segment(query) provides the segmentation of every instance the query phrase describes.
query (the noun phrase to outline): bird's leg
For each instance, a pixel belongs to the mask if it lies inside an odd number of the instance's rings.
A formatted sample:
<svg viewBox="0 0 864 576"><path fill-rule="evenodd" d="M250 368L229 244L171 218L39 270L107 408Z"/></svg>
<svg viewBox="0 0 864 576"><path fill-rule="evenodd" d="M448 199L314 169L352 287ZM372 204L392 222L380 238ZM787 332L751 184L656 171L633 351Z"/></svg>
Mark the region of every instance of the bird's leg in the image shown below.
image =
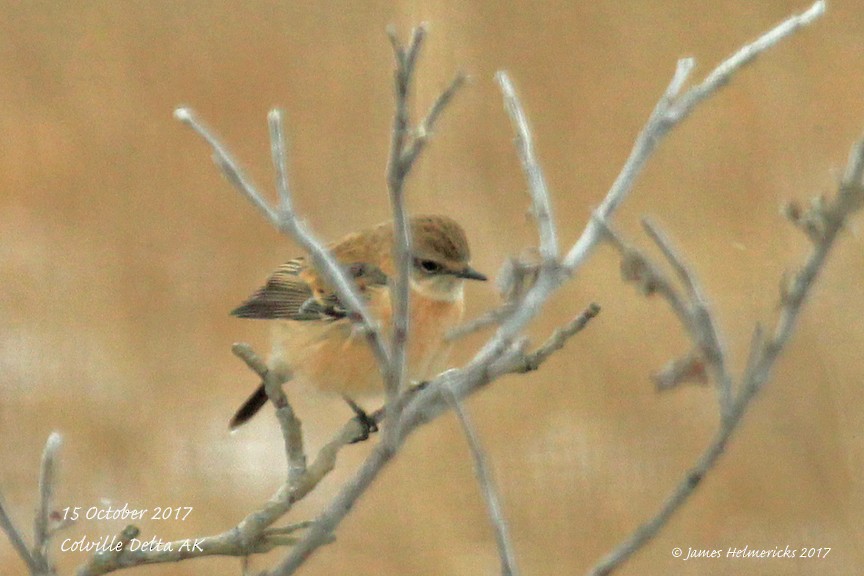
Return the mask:
<svg viewBox="0 0 864 576"><path fill-rule="evenodd" d="M355 417L360 425L362 430L361 434L350 443L358 443L367 440L371 433L376 433L379 429L379 425L384 419L386 415L386 406L378 409L371 413L368 413L351 398L343 394L342 397L356 415ZM412 382L404 393L406 403L415 394L425 389L430 381L422 381L420 382Z"/></svg>
<svg viewBox="0 0 864 576"><path fill-rule="evenodd" d="M353 439L350 443L358 443L367 440L371 434L379 430L377 418L371 416L351 398L343 394L342 397L355 414L355 418L360 425L361 431L359 435Z"/></svg>

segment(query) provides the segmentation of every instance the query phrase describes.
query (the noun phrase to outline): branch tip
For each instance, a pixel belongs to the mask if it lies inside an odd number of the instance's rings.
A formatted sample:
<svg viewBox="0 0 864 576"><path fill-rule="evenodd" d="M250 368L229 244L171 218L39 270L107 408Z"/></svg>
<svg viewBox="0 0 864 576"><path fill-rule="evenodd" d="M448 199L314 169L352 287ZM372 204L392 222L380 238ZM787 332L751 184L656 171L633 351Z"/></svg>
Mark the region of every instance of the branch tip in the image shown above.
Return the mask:
<svg viewBox="0 0 864 576"><path fill-rule="evenodd" d="M680 58L676 65L676 69L672 79L667 88L665 96L671 99L677 97L696 65L696 60L692 57Z"/></svg>
<svg viewBox="0 0 864 576"><path fill-rule="evenodd" d="M192 109L187 107L179 107L174 110L173 115L175 119L185 123L188 123L192 121L194 116L194 113Z"/></svg>

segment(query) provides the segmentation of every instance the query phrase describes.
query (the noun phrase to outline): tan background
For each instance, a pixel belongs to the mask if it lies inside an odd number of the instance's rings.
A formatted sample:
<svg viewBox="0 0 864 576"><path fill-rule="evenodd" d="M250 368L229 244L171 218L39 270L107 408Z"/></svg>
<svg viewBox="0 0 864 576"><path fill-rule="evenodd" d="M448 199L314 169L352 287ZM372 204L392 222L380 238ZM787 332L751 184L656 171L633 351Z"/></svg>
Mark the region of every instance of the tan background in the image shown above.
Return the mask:
<svg viewBox="0 0 864 576"><path fill-rule="evenodd" d="M265 114L274 104L285 108L290 123L292 176L299 208L326 239L388 217L383 175L391 110L391 60L383 27L393 21L406 35L410 25L426 18L433 23L418 80L417 103L425 107L458 67L475 79L454 104L410 184L411 210L457 215L470 231L477 267L492 274L506 255L534 242L522 177L493 75L499 67L510 70L531 116L565 246L572 242L609 186L680 56L695 55L699 78L724 56L804 4L785 1L546 2L514 3L433 1L404 3L174 2L3 2L0 25L0 486L18 522L30 526L39 453L50 430L65 434L59 505L194 506L187 521L142 522L143 534L168 539L222 532L270 495L283 475L281 440L270 414L231 437L225 422L255 382L228 349L238 339L266 348L266 327L226 314L294 251L218 175L202 142L170 116L175 105L190 104L223 136L259 183L271 184ZM647 376L686 348L682 332L663 303L644 300L619 282L615 255L604 249L552 303L533 331L539 338L595 299L605 308L591 327L533 376L501 380L469 403L500 484L520 563L526 574L579 574L650 515L704 447L716 426L714 395L698 388L657 396ZM864 131L864 12L857 1L834 0L825 20L764 56L664 143L617 220L630 237L644 244L637 218L650 213L673 235L699 271L715 305L738 371L754 321L772 321L780 275L803 260L808 245L778 214L784 200L831 192L852 141ZM622 574L853 574L864 563L861 490L864 279L859 217L830 260L789 348L716 470L656 541L623 569ZM490 574L498 570L493 538L458 428L449 415L418 433L341 527L337 541L310 560L306 574ZM674 560L671 548L745 547L832 547L825 560ZM318 446L349 414L337 401L294 393L312 447ZM347 449L335 474L290 517L312 518L368 451L369 445ZM219 558L135 570L140 575L238 575L239 561ZM95 539L121 530L122 522L83 521L63 536ZM491 286L472 286L468 293L472 315L495 304ZM0 538L0 574L24 571L5 540ZM57 555L64 575L84 559L78 553ZM481 343L476 338L459 350L462 361Z"/></svg>

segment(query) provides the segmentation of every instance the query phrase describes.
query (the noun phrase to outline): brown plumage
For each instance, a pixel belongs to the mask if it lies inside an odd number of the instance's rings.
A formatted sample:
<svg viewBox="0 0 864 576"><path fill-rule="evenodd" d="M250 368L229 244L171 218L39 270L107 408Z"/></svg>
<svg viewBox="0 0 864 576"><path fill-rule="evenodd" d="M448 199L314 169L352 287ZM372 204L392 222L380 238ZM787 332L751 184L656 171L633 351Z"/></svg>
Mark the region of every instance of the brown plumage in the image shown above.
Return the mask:
<svg viewBox="0 0 864 576"><path fill-rule="evenodd" d="M306 258L300 257L286 263L275 270L263 287L231 313L238 317L276 320L273 330L273 351L269 363L271 370L282 370L320 389L345 393L381 389L381 378L375 359L364 338L357 336L355 326L345 315L346 311L335 294ZM411 301L410 315L411 331L408 346L408 376L413 379L430 377L443 368L450 346L445 340L446 332L461 320L463 310L462 281L466 279L486 280L469 266L470 251L464 231L456 221L444 216L417 216L410 219L412 236ZM394 276L392 223L388 222L367 230L349 235L329 247L334 256L344 265L382 327L382 335L388 339L391 315L388 277ZM233 429L250 418L267 402L263 388L259 388L238 411L231 423Z"/></svg>
<svg viewBox="0 0 864 576"><path fill-rule="evenodd" d="M265 285L240 306L233 310L231 314L241 318L262 319L279 319L301 321L336 319L345 317L345 310L334 291L313 290L313 286L304 278L305 260L302 256L280 266L268 279ZM355 263L347 266L347 272L363 294L370 288L387 286L387 276L376 266L363 263Z"/></svg>

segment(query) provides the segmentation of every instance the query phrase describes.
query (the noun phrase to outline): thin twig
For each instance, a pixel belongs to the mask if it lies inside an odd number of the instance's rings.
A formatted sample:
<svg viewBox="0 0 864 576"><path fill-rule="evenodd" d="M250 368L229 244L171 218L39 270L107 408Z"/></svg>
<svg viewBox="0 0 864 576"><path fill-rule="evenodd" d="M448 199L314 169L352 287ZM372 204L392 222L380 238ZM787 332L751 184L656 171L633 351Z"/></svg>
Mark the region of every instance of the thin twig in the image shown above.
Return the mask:
<svg viewBox="0 0 864 576"><path fill-rule="evenodd" d="M190 127L209 144L213 151L213 160L235 188L239 191L262 213L269 222L278 228L280 221L278 212L273 209L249 178L245 174L236 161L212 131L200 121L194 111L189 108L181 107L174 110L174 117Z"/></svg>
<svg viewBox="0 0 864 576"><path fill-rule="evenodd" d="M566 270L571 274L584 263L603 236L601 222L605 222L629 194L637 177L664 135L683 118L683 114L670 114L669 111L692 70L694 63L692 59L679 60L676 72L636 142L630 156L606 197L565 259ZM447 375L458 397L464 397L487 383L496 376L495 366L506 366L505 355L518 331L535 316L548 297L564 281L560 275L546 273L544 269L518 309L507 320L467 366L456 373ZM434 403L434 396L444 379L438 378L407 407L403 418L406 433L421 423L436 416L443 408ZM685 112L689 114L697 103L714 94L722 85L718 83L700 94L699 98L688 102ZM802 24L808 24L824 11L824 3L818 1L804 19L794 16L791 20L801 19ZM782 38L801 27L781 24L782 36L777 36L775 32L769 32L766 36ZM747 62L737 61L731 67L722 63L717 69L727 69L731 75ZM757 50L761 52L774 43L756 42Z"/></svg>
<svg viewBox="0 0 864 576"><path fill-rule="evenodd" d="M765 343L765 330L761 323L757 322L752 334L748 354L747 362L741 377L741 382L753 382L752 372L756 369L758 364L761 360Z"/></svg>
<svg viewBox="0 0 864 576"><path fill-rule="evenodd" d="M554 353L561 349L569 339L584 329L591 320L598 315L601 309L597 303L591 303L586 309L565 325L556 329L553 333L538 349L524 357L524 363L514 372L528 372L536 370Z"/></svg>
<svg viewBox="0 0 864 576"><path fill-rule="evenodd" d="M792 334L804 302L811 288L822 268L825 260L839 233L843 228L849 215L861 209L864 204L864 183L861 178L864 173L864 138L855 144L852 148L844 178L839 187L837 195L821 214L825 231L821 242L813 245L807 262L794 277L787 290L781 296L781 314L770 339L762 348L762 356L759 361L755 362L750 374L750 380L742 383L742 388L752 388L758 391L767 379L774 363Z"/></svg>
<svg viewBox="0 0 864 576"><path fill-rule="evenodd" d="M78 569L77 576L98 576L129 567L179 561L184 559L211 556L229 556L244 557L254 553L264 553L283 543L269 537L266 532L270 530L270 526L292 509L294 504L309 494L334 467L339 450L358 436L361 427L353 418L332 440L321 449L316 457L293 485L283 484L263 507L249 514L236 526L217 535L179 540L168 543L159 550L123 550L121 554L111 553L99 553L91 557L87 563ZM328 536L318 544L324 545L332 541ZM2 520L2 507L0 507L0 520ZM192 542L197 547L190 549Z"/></svg>
<svg viewBox="0 0 864 576"><path fill-rule="evenodd" d="M733 75L757 57L780 41L812 23L825 13L825 1L818 0L804 13L792 16L753 42L746 45L715 68L704 81L678 97L680 90L692 71L694 60L690 58L679 60L674 77L636 141L629 157L609 192L597 211L601 220L608 220L611 214L629 194L648 159L666 134L689 115L701 103L729 83ZM584 263L597 244L598 231L593 219L565 258L564 265L571 273Z"/></svg>
<svg viewBox="0 0 864 576"><path fill-rule="evenodd" d="M536 282L525 296L521 304L504 322L493 337L484 345L471 362L472 365L483 365L495 362L508 347L518 332L537 315L548 298L566 279L566 274L571 275L579 264L583 262L602 238L603 232L599 222L606 221L629 193L636 176L656 145L655 133L661 124L660 118L664 117L672 98L678 94L693 65L692 60L681 60L675 75L639 137L631 155L603 202L566 258L562 267L542 266ZM533 141L527 123L519 125L522 139L528 142ZM532 198L539 197L544 193L544 189L531 189ZM522 107L515 91L509 97ZM541 232L541 242L550 240L550 235ZM461 392L463 396L469 391L467 384ZM554 219L550 216L548 224L554 227ZM536 184L536 180L529 178L529 185ZM547 245L546 253L552 253L552 248ZM547 201L543 201L548 207L552 204Z"/></svg>
<svg viewBox="0 0 864 576"><path fill-rule="evenodd" d="M461 369L448 370L422 388L410 389L405 394L410 393L404 409L397 439L403 441L420 426L432 420L450 408L441 390L453 387L457 396L464 389L475 390L505 374L519 371L525 364L524 342L517 342L510 346L487 365L472 363ZM315 525L280 564L270 572L267 576L286 576L294 573L317 548L321 546L351 509L356 500L362 495L393 457L398 447L381 442L375 447L372 453L348 483L344 485L337 496L317 518ZM376 413L376 421L382 416Z"/></svg>
<svg viewBox="0 0 864 576"><path fill-rule="evenodd" d="M232 347L232 352L246 363L248 367L258 374L261 379L268 397L274 405L284 440L288 467L287 482L289 486L294 486L306 471L306 458L304 447L301 421L297 417L281 386L288 378L281 377L275 372L269 369L264 361L257 355L249 344L243 343L235 343Z"/></svg>
<svg viewBox="0 0 864 576"><path fill-rule="evenodd" d="M336 292L343 304L360 320L381 369L385 374L390 363L389 352L384 345L377 323L368 311L357 289L338 262L291 209L287 180L279 185L280 207L288 211L281 212L272 208L213 132L197 118L196 114L189 108L179 108L174 111L175 118L189 126L210 145L214 153L214 160L232 184L259 209L269 222L281 232L290 236L309 254L317 271L321 273ZM280 140L282 133L281 126L272 131L271 149L275 160L285 149L284 140ZM278 125L282 117L277 113L270 117L271 126ZM277 160L276 168L277 174L286 174Z"/></svg>
<svg viewBox="0 0 864 576"><path fill-rule="evenodd" d="M498 324L505 318L512 314L516 304L508 302L454 328L449 331L445 337L449 341L454 341L462 338L468 335Z"/></svg>
<svg viewBox="0 0 864 576"><path fill-rule="evenodd" d="M528 181L532 202L532 212L537 221L540 234L540 249L541 255L546 263L557 263L558 255L558 246L557 235L552 215L551 198L542 169L536 157L529 123L511 80L505 71L500 71L495 75L504 97L505 105L516 133L516 145L525 175Z"/></svg>
<svg viewBox="0 0 864 576"><path fill-rule="evenodd" d="M398 425L398 415L403 407L398 403L405 382L407 363L407 343L410 333L410 276L412 261L412 242L410 226L405 205L404 190L405 180L426 144L437 120L465 80L464 75L458 74L447 88L437 98L416 131L416 135L410 143L408 139L411 129L409 102L412 81L419 55L426 33L426 24L422 23L413 30L410 43L406 48L401 45L393 28L387 28L394 51L395 66L394 77L396 99L387 172L387 179L394 225L394 241L393 252L397 274L393 296L392 335L390 351L391 364L385 378L385 386L392 425L385 432L384 441L393 442L393 428Z"/></svg>
<svg viewBox="0 0 864 576"><path fill-rule="evenodd" d="M496 278L495 283L503 302L499 307L491 310L480 316L450 330L445 337L447 341L453 341L475 332L500 323L513 313L536 282L544 263L537 247L530 247L522 250L518 255L510 255L501 266Z"/></svg>
<svg viewBox="0 0 864 576"><path fill-rule="evenodd" d="M675 123L679 122L691 113L694 108L705 99L730 82L732 76L745 66L753 62L758 56L784 39L816 21L825 13L826 5L825 0L818 0L803 13L789 17L771 30L743 47L726 59L709 74L703 82L689 90L680 98L670 110L671 120Z"/></svg>
<svg viewBox="0 0 864 576"><path fill-rule="evenodd" d="M618 568L637 551L646 545L666 524L673 515L695 490L705 475L714 465L719 457L723 453L730 438L743 414L742 405L736 404L714 439L695 465L685 476L662 505L657 514L638 528L605 557L589 572L589 576L606 576Z"/></svg>
<svg viewBox="0 0 864 576"><path fill-rule="evenodd" d="M767 381L774 366L790 337L805 302L833 244L849 216L864 206L864 185L860 180L864 167L864 138L854 146L846 173L848 177L841 183L837 195L823 213L825 233L820 241L814 245L802 269L794 277L791 288L781 295L781 312L770 340L764 343L763 330L757 324L752 340L749 359L737 394L726 417L721 420L720 428L714 438L695 465L675 488L656 515L643 524L592 569L590 576L605 576L611 573L651 540L690 496L704 476L713 468L755 397Z"/></svg>
<svg viewBox="0 0 864 576"><path fill-rule="evenodd" d="M468 81L464 73L460 72L453 79L450 84L438 97L428 111L424 119L419 125L410 144L406 146L402 154L401 161L409 171L434 132L436 122L458 91Z"/></svg>
<svg viewBox="0 0 864 576"><path fill-rule="evenodd" d="M401 160L410 125L408 102L411 76L425 35L425 25L421 24L414 29L411 42L407 49L401 46L394 31L390 31L396 65L394 72L395 96L395 106L387 171L387 181L393 218L393 254L396 273L394 292L391 297L392 307L392 333L389 353L391 362L385 376L385 387L388 405L397 410L395 403L405 379L407 342L409 330L411 251L412 238L404 200L405 167ZM390 438L391 434L387 432L386 437Z"/></svg>
<svg viewBox="0 0 864 576"><path fill-rule="evenodd" d="M645 296L659 294L670 306L673 311L688 331L692 333L693 329L690 324L692 320L686 299L682 296L677 288L662 270L641 252L626 242L620 234L609 223L597 221L603 233L602 238L612 245L622 255L621 270L622 276L625 281L635 283L641 293Z"/></svg>
<svg viewBox="0 0 864 576"><path fill-rule="evenodd" d="M314 521L305 521L281 527L269 528L264 531L264 534L268 535L289 535L301 530L306 529L314 525Z"/></svg>
<svg viewBox="0 0 864 576"><path fill-rule="evenodd" d="M210 556L233 556L244 557L254 553L264 553L276 547L297 543L294 539L281 540L272 536L287 533L288 529L270 527L292 509L294 504L310 493L334 469L338 454L344 446L354 441L361 434L361 425L353 418L322 448L308 466L300 466L303 460L302 441L291 434L286 434L286 447L289 462L294 463L289 468L288 478L264 506L248 515L236 526L217 535L173 541L158 551L124 550L120 553L108 552L94 555L87 563L78 569L77 576L97 576L125 568L142 565L175 562L188 558ZM268 377L268 368L261 358L247 345L239 344L233 347L233 352L263 379ZM293 416L293 412L282 416L277 412L280 422L287 421ZM383 410L372 415L379 423L385 414ZM332 537L326 536L319 544L324 545L332 541ZM198 547L190 551L189 544L194 542ZM296 431L300 433L300 422L296 419ZM304 527L309 527L310 523L300 524Z"/></svg>
<svg viewBox="0 0 864 576"><path fill-rule="evenodd" d="M25 542L22 532L17 528L6 510L5 503L0 493L0 526L7 535L13 547L21 558L26 564L30 573L34 575L40 574L40 567L36 560L32 555Z"/></svg>
<svg viewBox="0 0 864 576"><path fill-rule="evenodd" d="M570 250L564 260L563 265L571 274L584 264L602 238L602 231L600 223L610 221L612 215L631 192L637 178L663 137L675 124L668 119L668 110L689 76L695 64L693 58L685 58L678 61L674 75L636 140L629 156L603 201L595 211L579 238Z"/></svg>
<svg viewBox="0 0 864 576"><path fill-rule="evenodd" d="M642 223L647 234L660 249L689 292L689 311L690 321L686 326L691 330L697 345L711 370L715 383L722 418L727 416L732 405L732 379L727 367L727 354L722 344L714 315L711 310L704 292L696 276L690 269L668 238L659 228L647 218L643 218Z"/></svg>
<svg viewBox="0 0 864 576"><path fill-rule="evenodd" d="M56 479L57 457L62 441L62 436L56 432L52 432L47 440L42 456L39 479L39 504L34 521L34 539L33 556L46 574L53 571L50 560L48 546L51 537L50 520L54 496Z"/></svg>
<svg viewBox="0 0 864 576"><path fill-rule="evenodd" d="M453 394L451 390L447 390L448 400L457 416L468 444L474 463L475 474L486 504L488 513L495 532L497 545L501 564L501 576L519 576L514 550L496 486L477 432L468 414L457 397Z"/></svg>
<svg viewBox="0 0 864 576"><path fill-rule="evenodd" d="M354 477L342 487L337 495L317 518L314 525L310 528L305 536L276 567L269 572L267 576L286 576L295 572L317 548L326 543L338 525L351 509L357 498L368 488L385 466L395 455L395 447L385 442L380 442L374 448Z"/></svg>
<svg viewBox="0 0 864 576"><path fill-rule="evenodd" d="M289 174L286 163L287 153L287 146L283 128L282 111L278 109L272 109L268 115L268 121L270 134L272 162L276 173L276 187L279 198L279 207L280 219L290 218L293 211L293 203L290 189Z"/></svg>

